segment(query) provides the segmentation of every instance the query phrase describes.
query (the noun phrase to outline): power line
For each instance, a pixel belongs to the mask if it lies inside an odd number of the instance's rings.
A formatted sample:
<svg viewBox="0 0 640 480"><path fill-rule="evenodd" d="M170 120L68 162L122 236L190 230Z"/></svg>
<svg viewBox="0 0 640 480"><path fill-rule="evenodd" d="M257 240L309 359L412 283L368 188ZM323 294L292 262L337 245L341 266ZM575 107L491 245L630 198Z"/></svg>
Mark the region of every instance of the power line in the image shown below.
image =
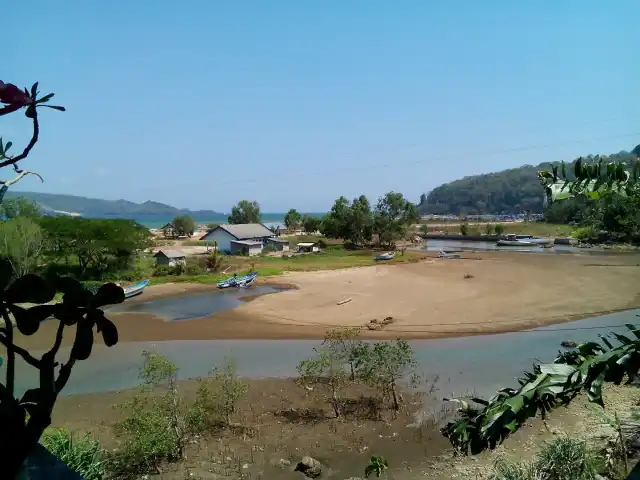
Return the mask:
<svg viewBox="0 0 640 480"><path fill-rule="evenodd" d="M358 172L373 169L377 169L393 167L402 167L423 164L428 162L439 161L452 160L472 157L476 159L509 153L514 153L561 146L587 143L596 140L604 140L633 137L640 137L640 132L633 132L616 135L596 137L592 137L588 139L584 139L551 143L509 148L482 152L470 152L441 155L424 159L412 160L400 162L388 162L355 167L339 168L331 167L331 173ZM282 176L288 180L313 176L318 178L318 171L313 169L309 170L302 169L294 171L286 171L286 175ZM244 178L238 179L217 181L216 185L226 185L240 183L244 184L251 183L264 182L264 177ZM392 151L397 152L410 147L405 147ZM347 157L352 154L342 154L343 157Z"/></svg>

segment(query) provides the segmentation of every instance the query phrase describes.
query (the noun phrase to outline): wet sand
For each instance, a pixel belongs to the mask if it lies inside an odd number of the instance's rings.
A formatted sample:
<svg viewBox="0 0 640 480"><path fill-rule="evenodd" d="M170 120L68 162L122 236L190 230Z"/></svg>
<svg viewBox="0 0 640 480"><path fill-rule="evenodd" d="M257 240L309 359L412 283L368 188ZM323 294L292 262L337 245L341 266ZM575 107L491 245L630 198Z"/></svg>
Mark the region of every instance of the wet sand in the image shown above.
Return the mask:
<svg viewBox="0 0 640 480"><path fill-rule="evenodd" d="M464 258L448 260L433 258L415 264L387 265L320 272L298 272L265 280L281 284L295 284L298 289L258 297L234 309L199 319L170 322L148 313L108 313L119 329L120 342L204 339L321 339L328 329L340 326L364 327L363 336L371 338L435 338L515 331L640 307L640 255L544 255L496 252L462 254ZM144 302L155 299L213 290L215 286L184 284L168 284L149 287L142 296L129 302ZM48 348L54 335L55 322L46 322L35 336L19 339L19 344L32 348ZM380 331L370 331L365 327L370 320L393 317L393 322ZM65 344L74 338L70 331ZM350 298L348 303L337 304Z"/></svg>

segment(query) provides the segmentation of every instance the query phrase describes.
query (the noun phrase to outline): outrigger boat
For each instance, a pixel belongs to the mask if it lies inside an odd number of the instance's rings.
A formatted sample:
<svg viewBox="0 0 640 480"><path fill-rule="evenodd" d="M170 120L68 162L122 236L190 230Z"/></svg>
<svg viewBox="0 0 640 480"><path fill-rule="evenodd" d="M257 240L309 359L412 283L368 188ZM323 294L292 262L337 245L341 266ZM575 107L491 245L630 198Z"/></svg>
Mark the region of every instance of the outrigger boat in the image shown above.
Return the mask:
<svg viewBox="0 0 640 480"><path fill-rule="evenodd" d="M241 277L234 276L217 283L217 287L221 289L233 287L247 287L251 285L259 273L253 272L245 276Z"/></svg>

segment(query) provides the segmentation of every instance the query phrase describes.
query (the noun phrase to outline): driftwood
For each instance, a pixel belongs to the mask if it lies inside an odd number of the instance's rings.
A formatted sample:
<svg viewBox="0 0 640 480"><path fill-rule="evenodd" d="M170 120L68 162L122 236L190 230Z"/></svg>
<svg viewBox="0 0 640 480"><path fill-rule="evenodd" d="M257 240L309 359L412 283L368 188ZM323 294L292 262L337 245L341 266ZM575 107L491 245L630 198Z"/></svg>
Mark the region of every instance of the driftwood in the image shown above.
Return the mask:
<svg viewBox="0 0 640 480"><path fill-rule="evenodd" d="M340 305L348 303L352 301L352 298L348 298L346 299L341 301L336 304L337 305L339 306Z"/></svg>

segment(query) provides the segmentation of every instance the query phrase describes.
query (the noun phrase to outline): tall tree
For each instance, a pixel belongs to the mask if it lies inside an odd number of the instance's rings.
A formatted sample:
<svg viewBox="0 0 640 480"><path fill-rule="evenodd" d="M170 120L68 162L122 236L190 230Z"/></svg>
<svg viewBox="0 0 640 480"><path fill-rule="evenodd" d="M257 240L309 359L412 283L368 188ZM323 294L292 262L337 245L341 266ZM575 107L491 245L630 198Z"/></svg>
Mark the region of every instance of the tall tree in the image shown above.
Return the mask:
<svg viewBox="0 0 640 480"><path fill-rule="evenodd" d="M419 221L420 217L416 205L406 200L401 193L393 192L388 192L384 197L380 198L374 211L374 231L378 237L378 242L382 245L390 247L394 246L396 241L404 237L407 233L409 227Z"/></svg>
<svg viewBox="0 0 640 480"><path fill-rule="evenodd" d="M348 238L349 234L348 226L348 222L350 214L350 208L348 199L342 195L334 203L330 212L325 215L322 221L321 231L324 236L331 238L339 238L343 239Z"/></svg>
<svg viewBox="0 0 640 480"><path fill-rule="evenodd" d="M228 218L228 222L231 224L237 224L260 223L260 206L256 201L242 200L232 208L231 214Z"/></svg>
<svg viewBox="0 0 640 480"><path fill-rule="evenodd" d="M176 216L171 222L174 228L175 232L178 236L190 236L194 233L196 226L194 219L192 217L184 215Z"/></svg>
<svg viewBox="0 0 640 480"><path fill-rule="evenodd" d="M309 233L313 234L320 228L321 224L321 220L310 215L304 215L301 222L305 233Z"/></svg>
<svg viewBox="0 0 640 480"><path fill-rule="evenodd" d="M373 216L371 211L370 204L366 196L363 195L353 200L351 205L349 214L347 218L347 226L348 236L347 240L351 242L355 245L363 245L372 241L373 229Z"/></svg>
<svg viewBox="0 0 640 480"><path fill-rule="evenodd" d="M302 215L295 209L291 209L285 214L284 221L285 225L288 230L292 230L297 228L301 223L302 219Z"/></svg>

